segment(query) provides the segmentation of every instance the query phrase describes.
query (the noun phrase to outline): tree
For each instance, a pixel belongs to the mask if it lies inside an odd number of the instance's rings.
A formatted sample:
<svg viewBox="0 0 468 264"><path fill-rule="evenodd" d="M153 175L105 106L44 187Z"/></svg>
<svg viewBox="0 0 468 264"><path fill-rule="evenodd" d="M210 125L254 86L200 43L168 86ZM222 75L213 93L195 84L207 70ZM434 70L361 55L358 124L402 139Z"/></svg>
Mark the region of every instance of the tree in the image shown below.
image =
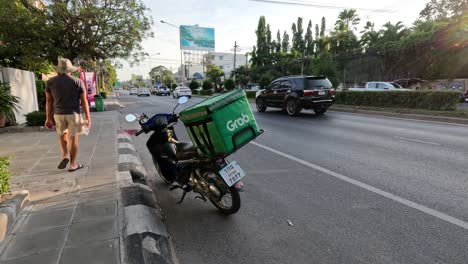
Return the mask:
<svg viewBox="0 0 468 264"><path fill-rule="evenodd" d="M148 10L140 0L121 0L117 1L99 0L88 1L80 0L61 0L49 1L42 7L38 8L30 0L1 0L0 6L4 7L4 3L12 2L23 15L16 19L10 20L9 16L0 16L0 25L9 20L9 26L25 32L30 35L29 40L13 32L2 33L0 41L8 48L22 46L33 51L27 54L35 53L34 58L41 58L50 63L55 63L57 57L62 56L78 62L83 61L93 61L96 68L96 61L118 58L132 58L137 61L144 53L140 44L143 38L152 36L150 28L152 22L151 17L147 15ZM18 54L10 54L10 59L22 60L31 57ZM26 22L24 18L32 18L30 22ZM5 58L2 53L0 57Z"/></svg>
<svg viewBox="0 0 468 264"><path fill-rule="evenodd" d="M252 63L256 65L265 65L265 60L269 55L269 45L267 37L267 30L266 21L264 16L261 16L259 20L259 21L256 32L257 37L256 54L255 59L255 61L253 56L252 58ZM271 41L271 36L270 39Z"/></svg>
<svg viewBox="0 0 468 264"><path fill-rule="evenodd" d="M426 20L439 21L448 21L455 17L461 16L463 13L468 11L468 0L430 0L426 5L424 9L420 13L420 17Z"/></svg>
<svg viewBox="0 0 468 264"><path fill-rule="evenodd" d="M210 91L212 88L212 82L208 80L204 80L202 84L202 89L206 91Z"/></svg>
<svg viewBox="0 0 468 264"><path fill-rule="evenodd" d="M200 86L199 82L195 80L193 80L189 83L189 87L192 91L198 89Z"/></svg>
<svg viewBox="0 0 468 264"><path fill-rule="evenodd" d="M55 47L53 41L50 40L53 33L48 30L47 20L45 14L36 14L22 5L18 0L0 0L0 66L4 66L17 68L32 71L38 74L50 72L52 68L50 63L48 53L55 53Z"/></svg>
<svg viewBox="0 0 468 264"><path fill-rule="evenodd" d="M305 42L305 53L308 55L312 55L314 52L315 45L314 43L312 29L312 22L310 19L309 21L306 33L304 38Z"/></svg>
<svg viewBox="0 0 468 264"><path fill-rule="evenodd" d="M363 47L367 49L371 48L375 46L379 40L379 36L380 36L379 32L375 31L374 24L369 21L367 21L363 31L359 32L362 34L361 37L360 42Z"/></svg>
<svg viewBox="0 0 468 264"><path fill-rule="evenodd" d="M221 76L225 75L219 66L214 64L211 64L207 66L206 73L207 76L211 81L213 83L217 86L221 81Z"/></svg>
<svg viewBox="0 0 468 264"><path fill-rule="evenodd" d="M360 19L355 9L346 9L339 13L338 19L335 24L335 29L341 31L350 31L358 29L355 27L359 24L360 20Z"/></svg>
<svg viewBox="0 0 468 264"><path fill-rule="evenodd" d="M319 25L317 24L315 24L315 39L317 40L319 37Z"/></svg>
<svg viewBox="0 0 468 264"><path fill-rule="evenodd" d="M275 50L276 53L280 53L281 51L282 42L281 41L281 34L279 29L277 32L277 36Z"/></svg>
<svg viewBox="0 0 468 264"><path fill-rule="evenodd" d="M233 79L227 79L224 83L225 89L228 90L233 90L235 87L235 83Z"/></svg>
<svg viewBox="0 0 468 264"><path fill-rule="evenodd" d="M296 24L293 23L292 28L293 33L292 44L292 49L301 53L303 52L305 47L305 43L303 37L303 24L302 26L303 19L300 17L299 16L297 20L297 24Z"/></svg>
<svg viewBox="0 0 468 264"><path fill-rule="evenodd" d="M326 22L325 17L322 17L321 23L320 36L321 37L325 37L326 26Z"/></svg>
<svg viewBox="0 0 468 264"><path fill-rule="evenodd" d="M286 31L284 31L283 36L282 42L281 47L282 45L282 52L286 53L288 52L289 44L289 36Z"/></svg>
<svg viewBox="0 0 468 264"><path fill-rule="evenodd" d="M270 54L271 53L273 49L272 40L272 36L270 28L270 26L271 25L267 24L266 35L266 41L268 49L267 50L267 54Z"/></svg>

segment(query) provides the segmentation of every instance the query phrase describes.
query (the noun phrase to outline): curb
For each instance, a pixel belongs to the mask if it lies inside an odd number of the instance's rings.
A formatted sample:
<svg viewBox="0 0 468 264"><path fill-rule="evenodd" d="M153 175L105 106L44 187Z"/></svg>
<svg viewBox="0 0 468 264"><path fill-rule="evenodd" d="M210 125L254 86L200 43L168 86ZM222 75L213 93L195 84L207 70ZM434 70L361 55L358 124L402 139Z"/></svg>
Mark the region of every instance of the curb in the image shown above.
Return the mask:
<svg viewBox="0 0 468 264"><path fill-rule="evenodd" d="M425 121L439 122L456 124L467 125L468 123L468 119L462 118L458 118L439 116L434 116L414 114L409 114L395 113L376 111L366 110L362 110L347 108L330 108L330 111L338 112L342 112L362 114L375 116L390 117L406 119L410 119L414 120Z"/></svg>
<svg viewBox="0 0 468 264"><path fill-rule="evenodd" d="M0 244L3 242L8 232L12 227L16 221L18 216L23 208L28 204L30 200L30 196L28 190L24 190L13 193L12 197L11 197L3 203L0 204Z"/></svg>
<svg viewBox="0 0 468 264"><path fill-rule="evenodd" d="M165 263L169 264L176 263L175 253L168 233L159 209L157 206L157 200L151 188L146 185L146 177L147 173L132 143L132 139L124 130L117 131L118 167L117 177L121 195L121 201L123 208L123 238L125 254L124 263Z"/></svg>

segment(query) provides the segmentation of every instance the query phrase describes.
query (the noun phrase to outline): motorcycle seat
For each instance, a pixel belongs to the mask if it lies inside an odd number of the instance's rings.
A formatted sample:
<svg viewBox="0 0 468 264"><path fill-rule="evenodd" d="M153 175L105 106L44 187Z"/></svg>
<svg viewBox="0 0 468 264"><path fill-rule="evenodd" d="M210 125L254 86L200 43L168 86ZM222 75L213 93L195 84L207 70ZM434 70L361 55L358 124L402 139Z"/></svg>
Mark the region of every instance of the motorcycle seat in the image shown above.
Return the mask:
<svg viewBox="0 0 468 264"><path fill-rule="evenodd" d="M185 160L193 158L198 156L197 153L196 149L193 145L192 143L186 142L180 142L176 144L176 154L177 160Z"/></svg>

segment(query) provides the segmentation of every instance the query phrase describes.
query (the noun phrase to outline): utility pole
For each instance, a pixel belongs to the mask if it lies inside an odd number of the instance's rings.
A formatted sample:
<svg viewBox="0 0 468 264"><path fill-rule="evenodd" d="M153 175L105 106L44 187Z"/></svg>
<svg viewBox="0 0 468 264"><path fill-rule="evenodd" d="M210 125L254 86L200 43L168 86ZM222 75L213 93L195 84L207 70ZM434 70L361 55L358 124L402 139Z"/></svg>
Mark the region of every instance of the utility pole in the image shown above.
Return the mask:
<svg viewBox="0 0 468 264"><path fill-rule="evenodd" d="M238 45L237 46L237 41L235 41L234 50L234 62L233 69L234 73L233 77L235 82L235 77L236 73L235 75L236 71L235 73L236 67L236 56Z"/></svg>
<svg viewBox="0 0 468 264"><path fill-rule="evenodd" d="M303 75L304 69L304 56L305 50L303 50L302 54L302 58L301 71L301 75Z"/></svg>

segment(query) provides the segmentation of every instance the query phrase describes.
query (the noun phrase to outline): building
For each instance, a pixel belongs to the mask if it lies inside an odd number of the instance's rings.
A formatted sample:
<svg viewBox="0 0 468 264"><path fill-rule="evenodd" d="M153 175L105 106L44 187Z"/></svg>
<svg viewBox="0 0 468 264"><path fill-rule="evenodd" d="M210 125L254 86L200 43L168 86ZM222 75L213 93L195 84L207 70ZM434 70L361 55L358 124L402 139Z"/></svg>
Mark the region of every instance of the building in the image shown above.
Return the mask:
<svg viewBox="0 0 468 264"><path fill-rule="evenodd" d="M247 56L244 55L246 54L238 53L234 56L234 53L211 52L204 56L204 65L214 64L217 65L224 71L226 78L230 78L231 74L234 69L234 57L235 59L235 67L237 68L243 65L247 65L248 61L247 60Z"/></svg>

